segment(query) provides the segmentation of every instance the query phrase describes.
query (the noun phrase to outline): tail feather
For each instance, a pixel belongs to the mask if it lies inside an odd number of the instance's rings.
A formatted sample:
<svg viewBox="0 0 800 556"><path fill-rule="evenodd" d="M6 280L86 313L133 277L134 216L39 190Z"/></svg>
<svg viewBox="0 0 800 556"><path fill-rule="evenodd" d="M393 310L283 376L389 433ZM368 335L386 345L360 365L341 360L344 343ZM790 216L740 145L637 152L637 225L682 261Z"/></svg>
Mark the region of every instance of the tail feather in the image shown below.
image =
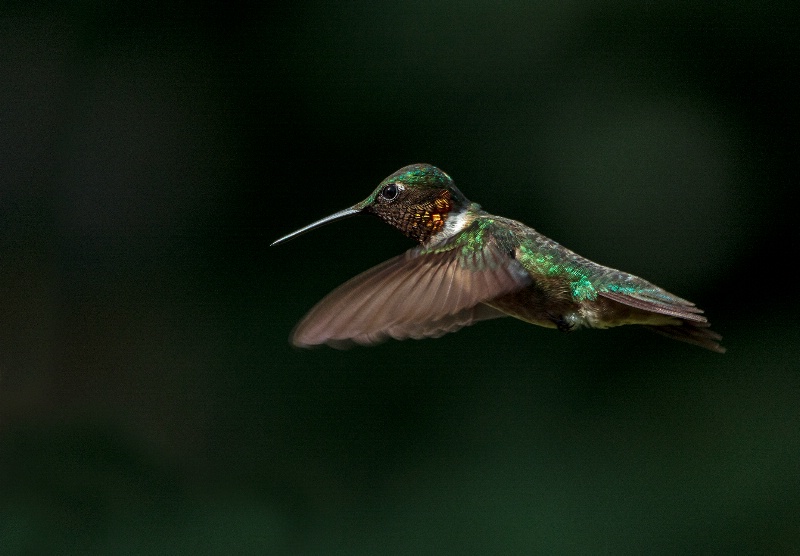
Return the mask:
<svg viewBox="0 0 800 556"><path fill-rule="evenodd" d="M644 290L636 293L600 292L600 296L647 313L672 317L674 324L656 324L652 322L642 321L638 323L664 336L695 345L720 353L725 353L725 348L720 345L721 336L715 332L711 331L702 310L696 307L693 303L673 295L654 286L652 291Z"/></svg>
<svg viewBox="0 0 800 556"><path fill-rule="evenodd" d="M721 335L710 330L708 323L695 322L691 321L683 321L682 324L659 326L654 326L646 325L646 328L669 338L689 343L695 345L720 353L725 353L727 349L720 345Z"/></svg>
<svg viewBox="0 0 800 556"><path fill-rule="evenodd" d="M705 322L706 318L701 315L703 311L690 302L667 293L662 290L657 290L667 296L671 296L667 299L656 299L643 295L647 292L631 293L624 293L604 291L598 293L600 296L626 305L650 312L679 318L700 323Z"/></svg>

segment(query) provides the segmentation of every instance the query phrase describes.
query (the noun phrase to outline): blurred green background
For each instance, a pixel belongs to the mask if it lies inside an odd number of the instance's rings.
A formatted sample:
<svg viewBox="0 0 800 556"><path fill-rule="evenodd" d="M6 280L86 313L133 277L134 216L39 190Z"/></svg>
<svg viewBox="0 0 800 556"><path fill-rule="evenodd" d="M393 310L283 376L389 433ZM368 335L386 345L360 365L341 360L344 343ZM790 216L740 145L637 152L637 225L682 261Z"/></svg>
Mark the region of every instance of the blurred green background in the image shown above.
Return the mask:
<svg viewBox="0 0 800 556"><path fill-rule="evenodd" d="M31 554L785 554L800 554L800 334L795 274L798 161L798 7L757 2L356 2L71 3L4 2L0 17L0 554ZM345 351L292 349L286 340L294 324L322 296L349 277L410 247L408 240L375 219L357 217L272 249L271 240L364 198L386 174L410 162L432 162L447 171L466 195L492 212L516 218L589 258L645 277L704 308L729 351L721 356L632 327L562 334L507 319L486 322L438 340L396 342Z"/></svg>

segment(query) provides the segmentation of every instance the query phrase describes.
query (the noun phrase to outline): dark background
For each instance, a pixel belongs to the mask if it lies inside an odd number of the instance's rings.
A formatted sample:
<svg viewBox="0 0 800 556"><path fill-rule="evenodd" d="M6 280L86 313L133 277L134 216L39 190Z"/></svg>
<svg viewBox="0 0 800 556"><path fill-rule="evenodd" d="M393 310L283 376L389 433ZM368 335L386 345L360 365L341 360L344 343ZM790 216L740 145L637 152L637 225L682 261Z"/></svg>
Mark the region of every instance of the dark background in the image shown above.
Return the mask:
<svg viewBox="0 0 800 556"><path fill-rule="evenodd" d="M202 2L193 4L74 2L70 5L11 1L0 8L0 554L204 554L639 554L800 553L800 344L795 193L798 181L798 9L755 2L663 2L646 8L635 3L561 2ZM645 277L704 308L730 351L721 356L632 327L562 334L508 319L486 322L437 340L392 342L373 348L296 350L286 342L294 323L322 296L349 277L410 247L408 240L375 219L353 218L271 249L271 240L364 198L387 174L412 162L432 162L450 173L465 194L492 212L517 218L589 258Z"/></svg>

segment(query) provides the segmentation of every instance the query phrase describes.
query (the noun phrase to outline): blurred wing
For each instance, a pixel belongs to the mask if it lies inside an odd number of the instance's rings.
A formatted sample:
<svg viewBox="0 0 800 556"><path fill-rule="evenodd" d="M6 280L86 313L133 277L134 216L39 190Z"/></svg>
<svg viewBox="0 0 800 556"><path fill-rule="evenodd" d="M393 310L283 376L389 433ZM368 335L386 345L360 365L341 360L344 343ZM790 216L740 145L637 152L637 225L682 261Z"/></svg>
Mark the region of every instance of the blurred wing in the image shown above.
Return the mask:
<svg viewBox="0 0 800 556"><path fill-rule="evenodd" d="M509 315L501 311L482 303L475 306L444 317L435 321L401 324L378 332L358 335L348 339L340 340L330 339L327 344L338 349L345 349L357 344L364 345L372 345L383 341L389 338L400 340L409 339L437 338L483 320L505 317Z"/></svg>
<svg viewBox="0 0 800 556"><path fill-rule="evenodd" d="M521 264L507 255L508 251L488 234L483 234L478 242L470 242L466 248L462 237L432 250L418 247L362 273L336 289L317 304L299 323L292 334L291 343L304 347L323 344L341 347L351 343L372 344L390 337L396 339L437 337L478 321L503 316L502 312L480 304L530 284L530 277Z"/></svg>

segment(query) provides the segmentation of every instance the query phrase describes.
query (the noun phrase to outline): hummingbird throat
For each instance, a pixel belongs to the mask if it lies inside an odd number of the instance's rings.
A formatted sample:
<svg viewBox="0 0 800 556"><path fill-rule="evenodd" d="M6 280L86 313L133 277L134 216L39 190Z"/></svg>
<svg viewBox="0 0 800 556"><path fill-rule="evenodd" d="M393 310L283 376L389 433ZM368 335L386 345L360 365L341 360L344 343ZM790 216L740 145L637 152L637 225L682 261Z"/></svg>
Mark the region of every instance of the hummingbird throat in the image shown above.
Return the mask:
<svg viewBox="0 0 800 556"><path fill-rule="evenodd" d="M442 230L453 205L450 192L444 189L434 200L410 206L397 224L398 228L406 235L423 243Z"/></svg>

